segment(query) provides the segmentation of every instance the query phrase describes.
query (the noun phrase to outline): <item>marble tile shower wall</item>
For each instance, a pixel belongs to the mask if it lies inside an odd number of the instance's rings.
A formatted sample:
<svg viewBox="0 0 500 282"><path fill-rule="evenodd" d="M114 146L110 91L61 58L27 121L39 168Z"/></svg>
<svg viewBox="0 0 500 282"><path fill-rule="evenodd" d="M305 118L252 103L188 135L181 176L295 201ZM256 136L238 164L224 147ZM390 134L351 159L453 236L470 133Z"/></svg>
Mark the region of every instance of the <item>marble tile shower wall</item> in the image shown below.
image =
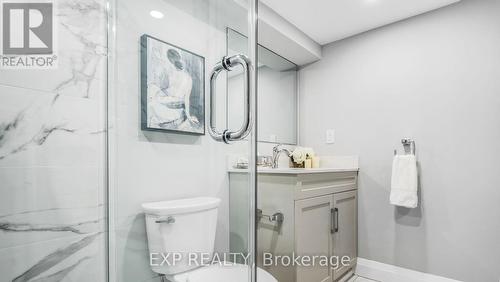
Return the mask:
<svg viewBox="0 0 500 282"><path fill-rule="evenodd" d="M56 0L58 58L60 66L53 70L0 70L0 281L105 281L105 194L104 177L106 72L106 0Z"/></svg>

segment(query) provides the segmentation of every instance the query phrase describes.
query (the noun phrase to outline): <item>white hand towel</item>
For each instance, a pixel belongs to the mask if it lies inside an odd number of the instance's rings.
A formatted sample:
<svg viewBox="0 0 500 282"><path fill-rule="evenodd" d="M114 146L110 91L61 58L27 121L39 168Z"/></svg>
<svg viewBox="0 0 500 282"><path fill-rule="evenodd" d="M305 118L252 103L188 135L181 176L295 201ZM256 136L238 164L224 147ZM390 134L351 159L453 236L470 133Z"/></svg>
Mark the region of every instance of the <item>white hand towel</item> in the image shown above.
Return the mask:
<svg viewBox="0 0 500 282"><path fill-rule="evenodd" d="M418 198L417 191L418 187L417 172L417 164L415 155L398 155L394 157L392 169L390 203L394 205L410 208L414 208L418 206Z"/></svg>

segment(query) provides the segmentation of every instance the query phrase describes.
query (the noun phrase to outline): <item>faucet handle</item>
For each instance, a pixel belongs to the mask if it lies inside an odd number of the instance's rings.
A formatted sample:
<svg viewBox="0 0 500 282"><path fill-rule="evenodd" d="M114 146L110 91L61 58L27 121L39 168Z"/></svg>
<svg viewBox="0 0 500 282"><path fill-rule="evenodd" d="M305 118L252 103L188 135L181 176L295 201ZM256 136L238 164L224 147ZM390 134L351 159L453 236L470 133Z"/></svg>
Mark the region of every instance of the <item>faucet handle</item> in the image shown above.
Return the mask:
<svg viewBox="0 0 500 282"><path fill-rule="evenodd" d="M281 144L278 144L273 147L273 152L277 152L279 147Z"/></svg>
<svg viewBox="0 0 500 282"><path fill-rule="evenodd" d="M282 148L283 144L280 143L280 144L275 145L273 148L273 152L278 152L281 146Z"/></svg>

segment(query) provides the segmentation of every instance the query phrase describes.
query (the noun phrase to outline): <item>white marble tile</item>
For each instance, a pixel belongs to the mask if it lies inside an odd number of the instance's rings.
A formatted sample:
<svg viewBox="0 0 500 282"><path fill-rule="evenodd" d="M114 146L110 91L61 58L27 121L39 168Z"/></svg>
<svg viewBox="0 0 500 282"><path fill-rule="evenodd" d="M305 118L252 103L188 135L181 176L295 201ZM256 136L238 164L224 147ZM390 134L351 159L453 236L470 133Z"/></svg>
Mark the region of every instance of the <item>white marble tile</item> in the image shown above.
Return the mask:
<svg viewBox="0 0 500 282"><path fill-rule="evenodd" d="M2 103L0 107L0 167L56 166L97 166L102 163L104 148L104 116L103 105L97 101L86 99L62 96L52 93L36 91L28 89L0 85L0 99Z"/></svg>
<svg viewBox="0 0 500 282"><path fill-rule="evenodd" d="M59 238L99 232L104 230L104 207L100 199L101 190L104 190L103 184L99 177L99 167L72 168L34 167L32 168L0 168L0 178L3 182L0 186L0 241L0 249Z"/></svg>
<svg viewBox="0 0 500 282"><path fill-rule="evenodd" d="M97 281L95 282L105 281L106 272L104 268L105 264L104 254L105 250L105 243L104 239L105 233L99 233L95 234L81 235L75 237L56 240L46 241L34 244L26 245L10 248L0 250L0 281L11 281L15 282L26 281Z"/></svg>
<svg viewBox="0 0 500 282"><path fill-rule="evenodd" d="M0 281L105 281L106 269L104 207L105 194L103 161L105 149L104 130L105 123L107 18L105 0L57 0L56 5L56 48L58 56L58 68L51 70L0 70L0 196Z"/></svg>
<svg viewBox="0 0 500 282"><path fill-rule="evenodd" d="M0 69L0 84L22 87L44 91L55 92L62 95L98 99L103 99L106 93L91 91L95 84L103 84L106 79L106 52L107 36L106 29L107 19L104 0L61 0L56 2L56 26L55 33L56 42L55 47L58 57L58 67L50 70L12 70Z"/></svg>
<svg viewBox="0 0 500 282"><path fill-rule="evenodd" d="M1 194L0 203L0 249L59 238L91 233L103 230L103 203L104 181L103 174L104 144L102 104L97 101L61 96L53 93L0 85L0 164L0 188Z"/></svg>

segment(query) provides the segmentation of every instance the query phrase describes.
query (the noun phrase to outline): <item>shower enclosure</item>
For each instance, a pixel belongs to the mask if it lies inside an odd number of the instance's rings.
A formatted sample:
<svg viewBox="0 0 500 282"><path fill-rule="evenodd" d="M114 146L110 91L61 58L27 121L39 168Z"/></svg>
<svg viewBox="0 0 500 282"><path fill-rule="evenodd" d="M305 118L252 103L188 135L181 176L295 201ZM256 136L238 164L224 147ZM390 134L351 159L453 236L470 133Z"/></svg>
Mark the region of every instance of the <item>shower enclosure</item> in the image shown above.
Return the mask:
<svg viewBox="0 0 500 282"><path fill-rule="evenodd" d="M228 165L237 159L244 159L248 166L247 175L249 198L242 199L248 206L248 242L243 253L248 254L248 281L255 281L256 135L256 82L257 1L205 0L182 1L176 0L48 0L52 13L55 68L0 69L0 222L0 281L159 281L159 275L151 271L142 203L191 197L208 196L221 198L218 215L215 251L220 254L229 253L229 196ZM236 71L245 73L240 102L232 102L243 105L244 121L234 126L227 118L227 75ZM248 37L246 56L227 53L226 31L228 27Z"/></svg>
<svg viewBox="0 0 500 282"><path fill-rule="evenodd" d="M110 1L110 19L108 81L108 104L109 228L109 281L159 281L159 276L151 271L142 203L203 196L215 197L222 200L218 210L215 250L221 257L229 255L230 227L230 215L228 167L239 158L248 163L247 183L249 195L256 195L255 157L256 153L256 62L257 1L205 0L181 1L173 0L121 1ZM248 281L255 281L255 216L256 196L240 199L247 204L246 217L250 218L246 231L249 239L241 254L250 258L244 262L248 267ZM229 27L249 37L246 48L249 52L245 54L227 54L226 30ZM237 96L243 118L235 122L227 118L228 96ZM227 91L227 76L236 72L244 76L236 93Z"/></svg>

